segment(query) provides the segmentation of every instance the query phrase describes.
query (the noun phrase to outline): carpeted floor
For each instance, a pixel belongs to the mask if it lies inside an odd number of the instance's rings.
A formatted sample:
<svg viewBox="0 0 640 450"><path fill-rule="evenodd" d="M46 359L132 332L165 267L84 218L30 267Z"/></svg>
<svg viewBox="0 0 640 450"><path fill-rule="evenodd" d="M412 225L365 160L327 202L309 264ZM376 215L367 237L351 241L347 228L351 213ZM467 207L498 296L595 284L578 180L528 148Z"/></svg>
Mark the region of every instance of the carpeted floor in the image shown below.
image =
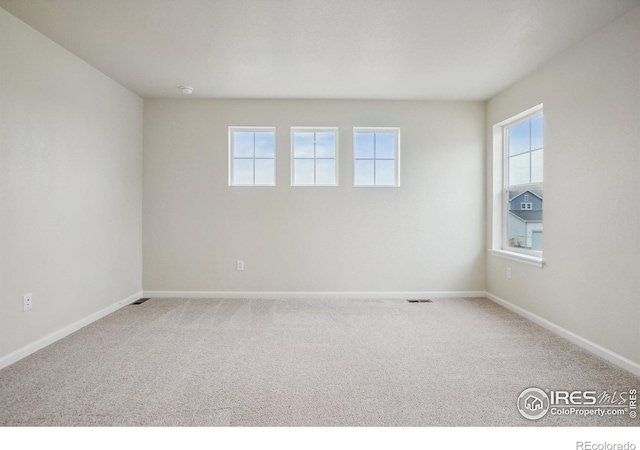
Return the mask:
<svg viewBox="0 0 640 450"><path fill-rule="evenodd" d="M546 416L538 421L525 420L516 409L517 396L528 386L554 390L588 389L612 392L640 388L640 379L577 347L485 299L437 299L432 303L408 303L403 300L268 300L156 299L125 307L58 342L0 371L0 425L7 426L616 426L640 426L640 418L621 417Z"/></svg>

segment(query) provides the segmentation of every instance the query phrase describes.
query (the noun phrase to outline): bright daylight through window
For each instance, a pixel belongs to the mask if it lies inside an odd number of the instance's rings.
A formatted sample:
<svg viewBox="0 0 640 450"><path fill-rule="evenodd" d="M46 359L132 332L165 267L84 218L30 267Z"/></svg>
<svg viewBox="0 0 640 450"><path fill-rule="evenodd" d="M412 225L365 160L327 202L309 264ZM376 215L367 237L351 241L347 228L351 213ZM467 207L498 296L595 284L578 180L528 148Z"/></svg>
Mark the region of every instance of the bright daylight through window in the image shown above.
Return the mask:
<svg viewBox="0 0 640 450"><path fill-rule="evenodd" d="M400 130L396 128L354 128L354 186L399 186L399 156Z"/></svg>
<svg viewBox="0 0 640 450"><path fill-rule="evenodd" d="M275 127L229 127L229 186L275 186Z"/></svg>
<svg viewBox="0 0 640 450"><path fill-rule="evenodd" d="M544 150L543 127L543 115L541 109L532 114L504 126L503 144L504 148L504 193L503 208L505 224L503 249L540 256L543 248L543 154Z"/></svg>
<svg viewBox="0 0 640 450"><path fill-rule="evenodd" d="M297 127L292 129L292 186L337 186L337 174L338 128L307 128Z"/></svg>

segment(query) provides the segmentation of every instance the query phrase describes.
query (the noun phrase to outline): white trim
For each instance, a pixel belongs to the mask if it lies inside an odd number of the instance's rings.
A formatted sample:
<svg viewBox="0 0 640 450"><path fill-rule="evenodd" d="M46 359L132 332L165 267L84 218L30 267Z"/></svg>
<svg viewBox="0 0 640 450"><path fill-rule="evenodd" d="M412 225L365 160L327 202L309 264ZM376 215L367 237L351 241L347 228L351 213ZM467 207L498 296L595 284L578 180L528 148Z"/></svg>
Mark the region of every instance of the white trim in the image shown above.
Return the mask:
<svg viewBox="0 0 640 450"><path fill-rule="evenodd" d="M545 262L542 258L521 253L512 252L504 250L498 249L488 249L489 253L494 256L509 260L514 261L533 266L540 268L544 268Z"/></svg>
<svg viewBox="0 0 640 450"><path fill-rule="evenodd" d="M637 376L640 376L640 364L614 352L545 319L488 292L485 292L487 298L511 311L565 339L621 368L626 370Z"/></svg>
<svg viewBox="0 0 640 450"><path fill-rule="evenodd" d="M0 358L0 369L6 367L67 336L121 308L134 302L142 297L143 292L140 291L107 307L43 337L27 345Z"/></svg>
<svg viewBox="0 0 640 450"><path fill-rule="evenodd" d="M516 125L520 123L530 119L538 115L543 109L543 103L541 103L524 111L508 118L496 124L495 126L503 127L506 125Z"/></svg>
<svg viewBox="0 0 640 450"><path fill-rule="evenodd" d="M156 298L204 298L227 299L334 299L338 298L361 299L381 299L444 298L477 297L485 297L486 291L422 291L392 292L353 292L349 291L335 292L282 291L278 292L246 291L145 291L143 297Z"/></svg>

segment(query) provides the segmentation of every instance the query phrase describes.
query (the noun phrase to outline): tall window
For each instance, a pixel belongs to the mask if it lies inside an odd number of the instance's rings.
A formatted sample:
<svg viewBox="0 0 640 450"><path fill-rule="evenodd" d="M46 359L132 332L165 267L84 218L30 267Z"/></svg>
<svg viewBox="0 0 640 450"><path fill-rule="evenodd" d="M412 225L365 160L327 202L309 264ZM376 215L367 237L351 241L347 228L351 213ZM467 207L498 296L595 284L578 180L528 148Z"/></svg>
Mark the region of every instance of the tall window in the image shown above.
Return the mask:
<svg viewBox="0 0 640 450"><path fill-rule="evenodd" d="M354 128L354 186L399 186L400 128Z"/></svg>
<svg viewBox="0 0 640 450"><path fill-rule="evenodd" d="M292 186L338 186L338 173L337 157L338 151L338 128L313 128L293 127L292 132Z"/></svg>
<svg viewBox="0 0 640 450"><path fill-rule="evenodd" d="M229 127L229 186L275 186L275 127Z"/></svg>
<svg viewBox="0 0 640 450"><path fill-rule="evenodd" d="M503 203L504 225L503 231L504 239L503 248L507 250L540 255L543 248L543 208L544 194L543 183L544 179L543 168L544 143L543 116L542 109L538 108L532 113L504 124L503 128L504 164L505 169L504 180L504 198Z"/></svg>

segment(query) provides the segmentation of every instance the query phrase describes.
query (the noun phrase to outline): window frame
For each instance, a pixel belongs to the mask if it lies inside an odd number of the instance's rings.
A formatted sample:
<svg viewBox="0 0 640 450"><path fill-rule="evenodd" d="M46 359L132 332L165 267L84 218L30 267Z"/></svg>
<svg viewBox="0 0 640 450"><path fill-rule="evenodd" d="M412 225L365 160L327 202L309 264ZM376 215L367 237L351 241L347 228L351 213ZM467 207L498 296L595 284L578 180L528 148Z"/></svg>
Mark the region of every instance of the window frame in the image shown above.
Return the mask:
<svg viewBox="0 0 640 450"><path fill-rule="evenodd" d="M339 187L339 127L321 126L322 127L310 126L292 126L290 134L291 160L291 187ZM295 141L294 137L296 132L312 133L333 132L335 136L335 151L334 158L318 158L316 155L315 144L314 147L314 154L313 158L295 158ZM296 159L304 159L313 160L314 164L314 184L297 184L295 181L295 163ZM316 164L318 159L323 160L334 159L335 183L333 184L318 184L316 180ZM314 138L314 145L315 143L315 136Z"/></svg>
<svg viewBox="0 0 640 450"><path fill-rule="evenodd" d="M400 127L354 127L352 136L353 166L352 177L353 175L353 187L362 187L366 188L370 187L377 188L391 188L400 187L400 166L401 144L401 131ZM378 160L390 160L386 158L375 158L375 152L373 158L356 158L356 133L395 133L394 166L394 184L390 185L385 185L375 184L375 162ZM356 184L356 160L370 160L374 162L374 184Z"/></svg>
<svg viewBox="0 0 640 450"><path fill-rule="evenodd" d="M543 250L539 251L524 248L512 247L508 245L509 238L508 233L509 201L509 192L516 190L526 191L529 190L540 190L544 193L544 168L541 182L512 185L509 184L509 129L534 118L542 115L544 125L544 116L543 105L540 104L498 124L502 129L501 153L502 157L502 196L501 213L502 217L501 244L500 250L504 252L519 254L534 258L542 263ZM543 144L541 148L544 152L545 145L544 130L543 124ZM540 149L529 149L528 153ZM542 224L544 224L544 207Z"/></svg>
<svg viewBox="0 0 640 450"><path fill-rule="evenodd" d="M231 187L272 187L276 186L277 180L277 131L275 126L228 126L228 185ZM255 140L254 142L253 157L241 158L235 158L234 153L234 131L253 132L273 132L274 138L274 154L273 158L256 158L255 153ZM234 159L245 159L253 161L253 184L234 184ZM273 160L273 183L255 183L256 174L255 163L256 159Z"/></svg>

